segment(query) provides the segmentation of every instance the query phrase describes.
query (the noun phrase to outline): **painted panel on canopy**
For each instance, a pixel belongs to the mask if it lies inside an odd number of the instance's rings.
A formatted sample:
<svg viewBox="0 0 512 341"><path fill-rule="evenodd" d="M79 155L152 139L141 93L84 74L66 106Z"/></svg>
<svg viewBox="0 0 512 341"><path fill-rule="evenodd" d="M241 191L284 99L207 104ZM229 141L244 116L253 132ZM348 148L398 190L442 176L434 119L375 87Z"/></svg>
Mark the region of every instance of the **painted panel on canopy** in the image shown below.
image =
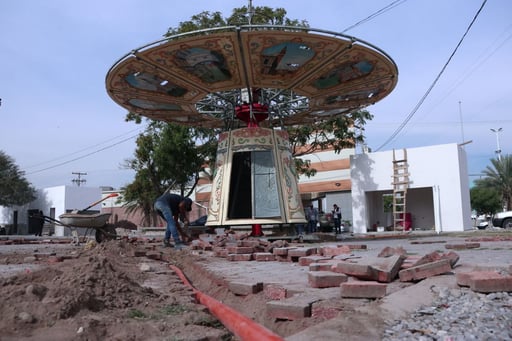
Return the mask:
<svg viewBox="0 0 512 341"><path fill-rule="evenodd" d="M350 50L339 55L327 64L324 69L305 80L296 89L313 97L320 96L326 92L345 92L350 91L363 85L373 83L377 80L385 80L386 87L380 86L383 97L391 92L394 88L396 84L398 72L394 64L389 59L373 50L363 46L355 45ZM389 78L394 81L388 82Z"/></svg>
<svg viewBox="0 0 512 341"><path fill-rule="evenodd" d="M231 32L206 35L199 35L187 38L177 38L160 45L141 52L137 53L138 56L162 68L171 75L175 75L179 78L189 81L204 89L208 89L212 92L239 88L244 86L242 79L239 61L241 60L237 43L236 34Z"/></svg>
<svg viewBox="0 0 512 341"><path fill-rule="evenodd" d="M251 31L241 33L244 55L248 57L249 75L249 83L256 87L277 88L289 88L291 84L296 83L310 71L326 62L333 53L338 53L349 46L351 42L303 32Z"/></svg>
<svg viewBox="0 0 512 341"><path fill-rule="evenodd" d="M155 100L152 96L146 96L141 93L135 94L134 97L131 93L117 92L112 92L111 96L117 103L121 105L129 111L154 119L157 119L169 122L183 123L188 125L197 124L203 127L223 127L223 120L215 119L209 116L205 116L198 114L193 104L180 104Z"/></svg>
<svg viewBox="0 0 512 341"><path fill-rule="evenodd" d="M387 90L393 87L393 80L388 78L386 79L376 79L371 82L358 84L350 88L346 88L342 91L333 91L326 93L322 93L321 96L314 97L310 99L310 105L314 110L312 111L323 110L328 110L345 108L364 107L373 104L383 98L388 94Z"/></svg>
<svg viewBox="0 0 512 341"><path fill-rule="evenodd" d="M156 99L159 98L166 101L184 103L197 101L205 96L206 92L188 83L184 82L177 78L167 74L156 68L133 57L127 59L113 69L107 80L107 87L110 92L113 88L116 91L128 92L134 94L143 93Z"/></svg>

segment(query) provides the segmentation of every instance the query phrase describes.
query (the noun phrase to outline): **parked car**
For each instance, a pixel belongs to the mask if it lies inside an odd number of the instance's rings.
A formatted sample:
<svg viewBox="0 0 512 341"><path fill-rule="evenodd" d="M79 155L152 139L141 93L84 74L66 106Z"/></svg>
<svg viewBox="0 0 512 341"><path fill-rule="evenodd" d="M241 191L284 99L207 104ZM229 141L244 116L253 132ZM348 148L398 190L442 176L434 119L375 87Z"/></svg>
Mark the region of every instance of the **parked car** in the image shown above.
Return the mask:
<svg viewBox="0 0 512 341"><path fill-rule="evenodd" d="M489 223L490 217L489 217L485 215L481 215L477 217L476 216L474 225L479 229L485 229L488 227Z"/></svg>
<svg viewBox="0 0 512 341"><path fill-rule="evenodd" d="M500 227L506 229L512 229L512 211L507 211L503 212L500 212L493 215L492 222L493 226L498 227Z"/></svg>

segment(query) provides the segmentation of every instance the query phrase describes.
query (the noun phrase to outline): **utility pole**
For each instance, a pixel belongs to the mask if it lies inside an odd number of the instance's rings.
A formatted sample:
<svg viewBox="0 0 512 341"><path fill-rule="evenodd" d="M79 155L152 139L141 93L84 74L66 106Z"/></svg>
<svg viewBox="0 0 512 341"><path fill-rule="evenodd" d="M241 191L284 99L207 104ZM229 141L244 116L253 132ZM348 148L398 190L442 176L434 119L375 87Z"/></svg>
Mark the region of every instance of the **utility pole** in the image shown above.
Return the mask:
<svg viewBox="0 0 512 341"><path fill-rule="evenodd" d="M501 161L501 152L499 139L499 135L502 130L501 126L500 128L496 129L491 128L490 130L496 134L496 138L497 148L495 152L497 155L498 162L499 161Z"/></svg>
<svg viewBox="0 0 512 341"><path fill-rule="evenodd" d="M462 109L461 106L461 101L458 102L459 106L459 115L461 127L462 144L463 143L465 142L464 130L463 123Z"/></svg>
<svg viewBox="0 0 512 341"><path fill-rule="evenodd" d="M77 184L78 187L80 187L82 183L85 183L86 181L86 179L82 179L81 176L83 175L87 175L87 173L81 172L72 172L73 175L77 175L77 178L71 180L72 182Z"/></svg>

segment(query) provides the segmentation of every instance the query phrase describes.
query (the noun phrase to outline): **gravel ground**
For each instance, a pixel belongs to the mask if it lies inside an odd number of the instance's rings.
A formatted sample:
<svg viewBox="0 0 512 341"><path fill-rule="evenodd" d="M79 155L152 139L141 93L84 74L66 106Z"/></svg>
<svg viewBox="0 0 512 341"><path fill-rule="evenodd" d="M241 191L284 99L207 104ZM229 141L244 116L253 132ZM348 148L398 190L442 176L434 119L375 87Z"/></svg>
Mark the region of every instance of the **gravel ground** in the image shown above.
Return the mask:
<svg viewBox="0 0 512 341"><path fill-rule="evenodd" d="M488 294L476 293L465 287L455 288L431 286L435 298L431 304L421 307L404 319L392 321L388 321L382 340L388 341L401 340L431 340L454 341L477 340L512 340L512 292L501 292ZM366 241L370 253L374 253L391 244L395 247L402 246L412 253L424 254L434 248L444 252L450 251L444 247L449 244L459 244L467 242L480 242L479 249L454 250L461 257L454 271L468 271L472 269L505 269L505 274L512 272L512 242L509 234L496 234L496 237L505 236L504 240L495 240L491 241L494 234L488 231L484 233L476 230L474 233L467 232L461 237L441 235L437 236L428 236L416 239L387 241L387 240Z"/></svg>
<svg viewBox="0 0 512 341"><path fill-rule="evenodd" d="M477 293L465 288L459 289L442 288L436 291L437 297L431 305L420 308L407 319L389 325L382 340L386 341L403 340L443 340L447 341L484 340L512 340L512 293L497 293L485 294Z"/></svg>

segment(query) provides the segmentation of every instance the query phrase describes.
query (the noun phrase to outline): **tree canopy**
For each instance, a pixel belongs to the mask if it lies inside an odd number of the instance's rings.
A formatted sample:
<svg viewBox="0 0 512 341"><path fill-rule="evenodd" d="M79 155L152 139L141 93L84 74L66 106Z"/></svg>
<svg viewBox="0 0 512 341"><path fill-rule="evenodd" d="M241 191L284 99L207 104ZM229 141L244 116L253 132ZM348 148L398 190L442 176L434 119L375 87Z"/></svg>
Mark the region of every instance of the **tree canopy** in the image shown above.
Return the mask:
<svg viewBox="0 0 512 341"><path fill-rule="evenodd" d="M4 152L0 150L0 206L24 205L36 199L35 195L36 191L26 179L24 176L24 172L20 171L13 158L8 155Z"/></svg>
<svg viewBox="0 0 512 341"><path fill-rule="evenodd" d="M212 160L216 145L214 138L208 137L206 142L197 145L197 140L204 138L210 132L174 124L157 121L152 121L141 135L137 138L135 154L133 158L126 160L125 167L136 171L135 180L124 188L124 199L128 202L127 211L141 210L145 219L144 224L154 224L156 217L153 212L154 199L169 189L178 192L187 197L196 185L200 177L200 173L204 170L208 160Z"/></svg>
<svg viewBox="0 0 512 341"><path fill-rule="evenodd" d="M477 185L470 190L471 206L473 210L475 210L478 215L486 214L484 215L491 215L498 211L502 208L501 199L499 192L493 188L489 188Z"/></svg>
<svg viewBox="0 0 512 341"><path fill-rule="evenodd" d="M193 15L189 21L180 22L179 27L170 28L164 36L168 37L176 34L190 32L203 29L236 25L260 24L309 27L308 22L304 20L291 19L286 17L287 11L283 8L279 8L273 9L266 6L262 6L252 7L251 12L247 6L234 9L229 17L224 18L220 12L214 12L204 11L196 15Z"/></svg>
<svg viewBox="0 0 512 341"><path fill-rule="evenodd" d="M500 198L502 206L507 210L512 210L512 155L506 155L498 159L490 159L491 165L486 167L483 171L485 177L475 181L475 185L480 188L491 189L497 193Z"/></svg>

